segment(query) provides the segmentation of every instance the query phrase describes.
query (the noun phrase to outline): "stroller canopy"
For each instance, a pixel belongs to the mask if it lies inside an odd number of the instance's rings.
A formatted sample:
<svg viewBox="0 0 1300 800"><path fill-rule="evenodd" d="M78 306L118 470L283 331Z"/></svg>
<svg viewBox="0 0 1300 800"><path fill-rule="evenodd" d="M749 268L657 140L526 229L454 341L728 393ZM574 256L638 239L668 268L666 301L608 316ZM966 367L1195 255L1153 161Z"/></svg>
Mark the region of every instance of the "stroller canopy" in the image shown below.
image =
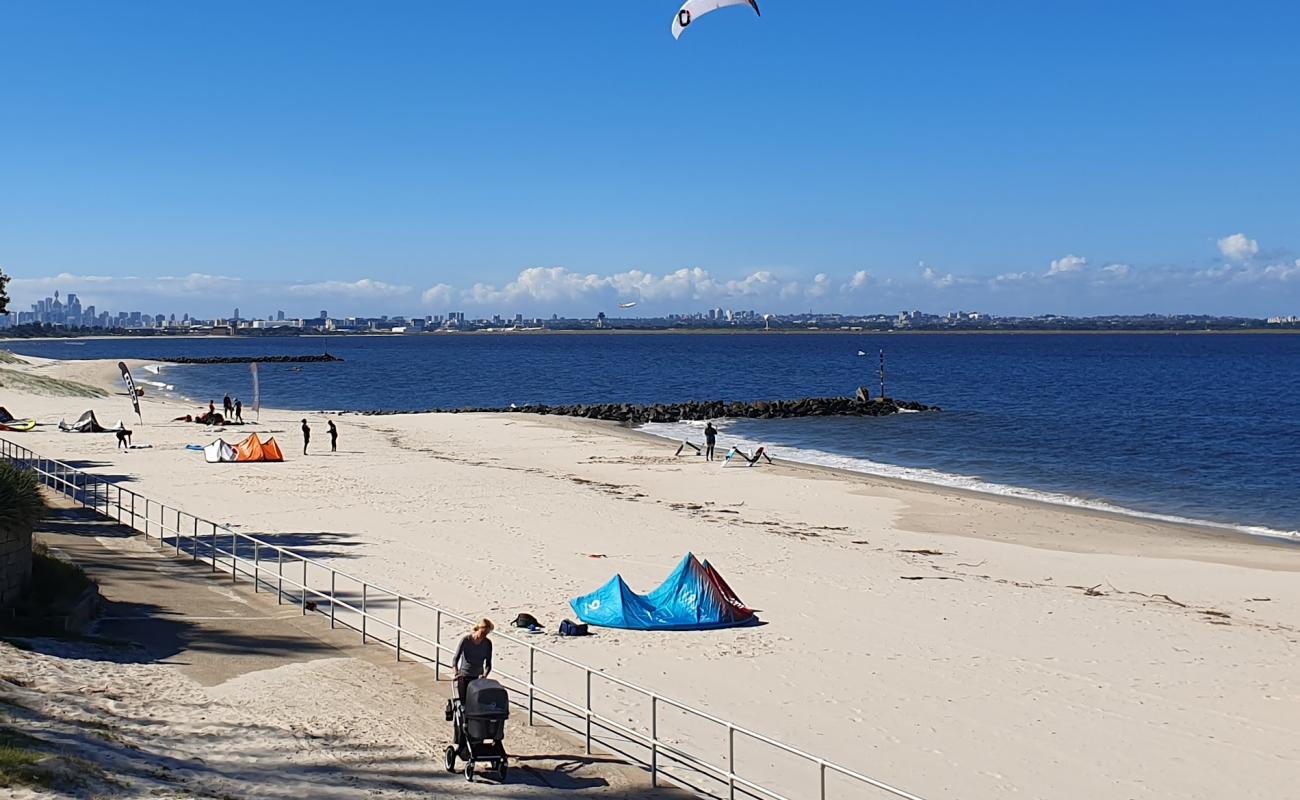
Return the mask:
<svg viewBox="0 0 1300 800"><path fill-rule="evenodd" d="M753 624L757 622L754 612L743 604L713 567L688 553L673 572L658 588L645 595L635 594L619 574L591 594L571 600L571 606L582 621L599 626L640 630L702 630Z"/></svg>
<svg viewBox="0 0 1300 800"><path fill-rule="evenodd" d="M108 431L109 430L101 426L92 410L87 410L73 423L69 425L65 422L60 423L60 430L67 432L86 432L95 433Z"/></svg>
<svg viewBox="0 0 1300 800"><path fill-rule="evenodd" d="M467 685L464 709L467 716L473 718L502 720L509 718L509 699L508 692L499 682L489 679L477 679Z"/></svg>

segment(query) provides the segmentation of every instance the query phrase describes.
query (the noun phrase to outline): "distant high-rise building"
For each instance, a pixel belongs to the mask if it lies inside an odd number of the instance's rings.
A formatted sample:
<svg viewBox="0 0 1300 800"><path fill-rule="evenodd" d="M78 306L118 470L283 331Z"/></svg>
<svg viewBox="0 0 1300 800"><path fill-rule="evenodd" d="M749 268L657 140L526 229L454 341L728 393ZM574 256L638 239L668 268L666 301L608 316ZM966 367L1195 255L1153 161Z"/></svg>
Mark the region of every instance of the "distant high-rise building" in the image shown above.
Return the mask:
<svg viewBox="0 0 1300 800"><path fill-rule="evenodd" d="M326 310L321 310L319 313L319 319L323 320L328 319L328 314Z"/></svg>
<svg viewBox="0 0 1300 800"><path fill-rule="evenodd" d="M240 312L238 307L235 307L232 316L231 321L237 323L240 318Z"/></svg>
<svg viewBox="0 0 1300 800"><path fill-rule="evenodd" d="M285 321L285 312L282 310L278 310L276 313L276 321Z"/></svg>

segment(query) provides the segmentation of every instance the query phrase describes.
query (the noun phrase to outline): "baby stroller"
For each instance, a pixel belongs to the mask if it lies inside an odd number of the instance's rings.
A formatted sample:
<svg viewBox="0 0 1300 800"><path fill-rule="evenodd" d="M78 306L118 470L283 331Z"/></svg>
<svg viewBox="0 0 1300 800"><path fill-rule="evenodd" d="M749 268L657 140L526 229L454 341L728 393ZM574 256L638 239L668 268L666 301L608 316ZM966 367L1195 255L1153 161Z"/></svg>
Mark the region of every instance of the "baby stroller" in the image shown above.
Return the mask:
<svg viewBox="0 0 1300 800"><path fill-rule="evenodd" d="M488 679L480 679L469 682L463 704L458 698L449 699L446 712L447 718L453 722L453 745L447 747L445 753L445 765L448 771L455 774L457 757L465 762L464 773L467 781L473 781L476 763L486 763L499 782L504 782L507 774L507 756L502 743L505 731L505 723L509 716L509 696L507 690L498 682Z"/></svg>

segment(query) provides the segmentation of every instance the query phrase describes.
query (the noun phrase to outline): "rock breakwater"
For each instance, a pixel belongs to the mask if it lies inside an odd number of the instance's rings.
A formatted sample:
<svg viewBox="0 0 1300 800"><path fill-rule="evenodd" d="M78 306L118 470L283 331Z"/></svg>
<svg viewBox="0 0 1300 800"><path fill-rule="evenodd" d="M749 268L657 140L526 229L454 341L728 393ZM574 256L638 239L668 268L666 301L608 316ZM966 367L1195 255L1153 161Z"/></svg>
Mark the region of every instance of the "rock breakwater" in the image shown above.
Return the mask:
<svg viewBox="0 0 1300 800"><path fill-rule="evenodd" d="M176 364L227 364L250 363L307 363L342 362L342 358L327 353L317 355L269 356L199 357L176 357L156 359L162 362Z"/></svg>
<svg viewBox="0 0 1300 800"><path fill-rule="evenodd" d="M881 400L865 400L855 397L824 397L789 400L740 402L734 401L694 401L681 403L643 405L623 403L613 404L537 405L486 408L431 409L421 412L366 411L363 415L380 415L400 413L505 413L565 416L620 422L628 424L665 423L731 418L770 419L829 416L856 416L867 417L884 416L905 411L940 411L939 407L888 398Z"/></svg>

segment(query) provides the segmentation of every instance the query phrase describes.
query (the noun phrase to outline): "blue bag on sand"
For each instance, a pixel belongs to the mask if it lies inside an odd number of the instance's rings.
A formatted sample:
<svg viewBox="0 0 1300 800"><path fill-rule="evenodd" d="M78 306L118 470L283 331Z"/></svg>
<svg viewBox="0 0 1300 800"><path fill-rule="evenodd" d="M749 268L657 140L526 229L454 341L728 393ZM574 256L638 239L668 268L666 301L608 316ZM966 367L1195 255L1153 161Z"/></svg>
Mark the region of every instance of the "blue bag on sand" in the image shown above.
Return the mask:
<svg viewBox="0 0 1300 800"><path fill-rule="evenodd" d="M564 636L584 636L589 635L588 625L584 623L575 623L567 619L563 619L559 626L559 635Z"/></svg>

